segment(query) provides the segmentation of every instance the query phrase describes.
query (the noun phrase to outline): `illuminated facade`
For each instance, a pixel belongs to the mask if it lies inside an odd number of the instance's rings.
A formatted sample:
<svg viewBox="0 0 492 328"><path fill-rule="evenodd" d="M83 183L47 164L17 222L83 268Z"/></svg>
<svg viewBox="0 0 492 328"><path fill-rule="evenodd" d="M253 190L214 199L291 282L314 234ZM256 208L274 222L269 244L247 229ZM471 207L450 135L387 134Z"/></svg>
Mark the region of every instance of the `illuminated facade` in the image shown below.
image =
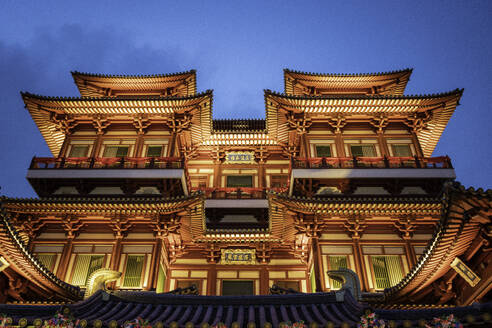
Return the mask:
<svg viewBox="0 0 492 328"><path fill-rule="evenodd" d="M348 268L356 272L367 302L380 305L424 303L466 305L488 298L492 268L489 253L483 251L489 243L491 192L463 190L456 182L451 160L446 156L430 157L462 94L462 89L440 94L412 96L403 95L412 70L356 75L316 74L284 70L285 94L265 90L266 120L212 120L212 91L197 93L195 71L166 75L142 76L114 76L71 73L82 97L76 98L45 97L22 92L24 103L55 157L33 159L26 176L40 199L4 198L0 253L5 264L0 275L1 302L38 300L69 301L79 300L91 273L103 267L122 273L110 286L114 290L137 290L166 292L195 285L201 295L267 295L274 284L284 293L288 290L306 293L337 291L341 285L329 277L327 271Z"/></svg>

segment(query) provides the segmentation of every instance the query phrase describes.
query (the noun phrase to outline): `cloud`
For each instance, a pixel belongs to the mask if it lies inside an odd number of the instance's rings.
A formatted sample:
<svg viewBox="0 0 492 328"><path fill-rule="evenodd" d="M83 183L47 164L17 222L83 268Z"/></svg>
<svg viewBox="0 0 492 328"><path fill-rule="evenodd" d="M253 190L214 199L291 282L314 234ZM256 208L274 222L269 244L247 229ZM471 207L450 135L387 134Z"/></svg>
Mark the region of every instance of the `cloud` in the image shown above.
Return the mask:
<svg viewBox="0 0 492 328"><path fill-rule="evenodd" d="M11 44L0 41L0 109L3 123L0 132L2 147L0 158L0 179L1 193L11 196L35 196L24 177L32 156L50 156L49 150L25 108L19 94L21 90L52 96L77 96L78 94L70 74L71 70L110 74L151 74L182 71L190 68L182 66L184 54L177 46L171 45L158 48L145 44L139 44L139 36L129 31L108 28L88 28L75 24L69 24L56 29L38 29L31 39L26 43Z"/></svg>

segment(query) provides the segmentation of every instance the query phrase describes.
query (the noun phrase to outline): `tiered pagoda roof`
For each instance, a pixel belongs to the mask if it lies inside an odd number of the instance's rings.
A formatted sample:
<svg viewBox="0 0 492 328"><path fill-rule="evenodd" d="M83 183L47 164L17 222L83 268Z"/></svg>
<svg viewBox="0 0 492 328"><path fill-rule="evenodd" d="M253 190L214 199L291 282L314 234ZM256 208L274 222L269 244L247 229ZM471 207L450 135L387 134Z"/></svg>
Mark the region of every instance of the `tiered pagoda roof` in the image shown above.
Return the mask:
<svg viewBox="0 0 492 328"><path fill-rule="evenodd" d="M84 121L91 122L100 115L103 119L110 116L112 120L117 120L119 116L121 120L127 120L128 116L144 115L160 117L164 121L174 114L180 114L197 111L196 115L193 115L192 138L198 142L209 137L211 129L212 90L201 93L179 97L161 97L157 96L141 98L95 97L80 98L72 97L46 97L25 92L21 93L25 104L33 119L47 143L52 153L57 157L66 136L66 130L58 124L57 116L64 116L70 121Z"/></svg>
<svg viewBox="0 0 492 328"><path fill-rule="evenodd" d="M185 72L168 74L148 75L106 75L102 74L84 73L75 71L71 73L74 81L77 86L82 97L102 97L115 96L120 97L140 95L169 96L188 96L196 94L196 70L191 70Z"/></svg>
<svg viewBox="0 0 492 328"><path fill-rule="evenodd" d="M286 114L291 113L308 114L317 119L335 118L338 114L345 119L369 118L380 115L403 121L420 116L427 116L426 127L418 130L417 135L425 156L430 156L455 109L463 92L462 88L450 92L427 95L331 95L309 96L282 94L265 89L265 99L267 114L267 125L269 133L280 142L288 142L288 123Z"/></svg>
<svg viewBox="0 0 492 328"><path fill-rule="evenodd" d="M412 69L405 69L397 71L376 73L356 74L325 74L305 72L284 69L284 77L285 93L292 95L306 95L343 94L369 94L392 95L402 95L412 73Z"/></svg>

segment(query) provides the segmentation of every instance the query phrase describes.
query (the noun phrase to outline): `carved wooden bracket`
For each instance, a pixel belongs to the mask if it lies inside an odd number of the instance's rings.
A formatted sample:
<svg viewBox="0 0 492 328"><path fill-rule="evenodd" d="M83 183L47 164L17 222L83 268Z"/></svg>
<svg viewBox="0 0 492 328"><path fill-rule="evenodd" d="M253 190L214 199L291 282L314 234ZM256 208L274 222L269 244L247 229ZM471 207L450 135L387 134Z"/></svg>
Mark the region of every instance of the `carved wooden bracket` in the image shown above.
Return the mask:
<svg viewBox="0 0 492 328"><path fill-rule="evenodd" d="M35 218L34 219L32 215L28 215L22 218L18 212L12 219L14 225L19 232L25 244L29 244L30 240L34 239L38 233L41 228L47 224L41 218Z"/></svg>
<svg viewBox="0 0 492 328"><path fill-rule="evenodd" d="M269 263L271 258L272 252L272 247L269 243L261 242L256 244L256 257L260 263Z"/></svg>
<svg viewBox="0 0 492 328"><path fill-rule="evenodd" d="M412 224L413 219L411 218L401 218L397 220L399 221L393 222L394 227L399 231L402 238L402 239L406 240L410 240L412 238L413 234L417 226L413 223Z"/></svg>
<svg viewBox="0 0 492 328"><path fill-rule="evenodd" d="M255 151L255 159L260 163L265 163L267 159L268 158L270 153L262 146L260 146L260 148Z"/></svg>
<svg viewBox="0 0 492 328"><path fill-rule="evenodd" d="M350 235L352 239L360 239L364 230L369 226L365 223L365 219L361 218L348 218L343 224L346 230Z"/></svg>
<svg viewBox="0 0 492 328"><path fill-rule="evenodd" d="M422 131L420 130L426 129L429 121L431 120L432 116L432 112L430 111L425 111L427 112L419 113L414 113L408 116L408 117L404 122L404 124L408 126L412 131L416 133Z"/></svg>
<svg viewBox="0 0 492 328"><path fill-rule="evenodd" d="M186 254L185 247L182 242L181 236L178 234L174 233L170 233L167 237L168 247L168 252L169 262L173 264L176 260L176 259Z"/></svg>
<svg viewBox="0 0 492 328"><path fill-rule="evenodd" d="M128 232L133 225L128 218L123 219L119 215L111 219L111 223L109 225L113 231L114 234L116 238L123 238Z"/></svg>
<svg viewBox="0 0 492 328"><path fill-rule="evenodd" d="M301 117L297 117L294 113L290 112L286 114L286 116L287 122L290 128L296 130L298 134L303 134L307 133L309 128L312 124L311 118L310 120L304 112Z"/></svg>
<svg viewBox="0 0 492 328"><path fill-rule="evenodd" d="M95 115L94 114L92 121L93 127L97 130L97 134L100 135L104 134L106 128L111 124L109 120L103 115L99 114Z"/></svg>
<svg viewBox="0 0 492 328"><path fill-rule="evenodd" d="M202 253L206 256L208 264L209 263L218 263L219 260L221 255L220 247L213 243L210 243L205 246L205 251Z"/></svg>
<svg viewBox="0 0 492 328"><path fill-rule="evenodd" d="M286 157L290 159L297 157L297 155L299 152L298 147L294 145L282 145L282 154Z"/></svg>
<svg viewBox="0 0 492 328"><path fill-rule="evenodd" d="M297 231L304 234L308 237L318 237L322 231L323 221L317 215L307 218L304 214L300 213L294 217L294 224Z"/></svg>
<svg viewBox="0 0 492 328"><path fill-rule="evenodd" d="M66 215L62 220L62 226L65 231L66 235L68 239L74 239L78 233L78 232L82 227L86 225L85 223L81 223L81 219L72 216L70 215Z"/></svg>
<svg viewBox="0 0 492 328"><path fill-rule="evenodd" d="M68 115L61 115L54 113L50 113L50 121L54 123L56 125L56 129L66 135L70 135L73 128L79 124L79 122L75 120L72 116Z"/></svg>
<svg viewBox="0 0 492 328"><path fill-rule="evenodd" d="M211 152L211 156L215 163L219 163L224 161L226 157L226 155L224 151L222 151L217 145Z"/></svg>
<svg viewBox="0 0 492 328"><path fill-rule="evenodd" d="M170 216L159 215L155 222L153 222L149 225L155 233L157 238L163 238L167 237L171 233L177 233L181 225L179 217L175 214L171 214Z"/></svg>
<svg viewBox="0 0 492 328"><path fill-rule="evenodd" d="M135 115L133 122L134 127L138 130L137 134L141 135L145 133L145 129L149 127L151 125L151 121L148 119L146 115L141 114L136 116Z"/></svg>
<svg viewBox="0 0 492 328"><path fill-rule="evenodd" d="M180 114L173 113L171 117L171 118L166 121L166 125L175 133L180 133L180 132L189 128L191 124L192 119L192 115L188 113Z"/></svg>
<svg viewBox="0 0 492 328"><path fill-rule="evenodd" d="M184 145L186 146L181 147L181 152L186 161L196 158L198 155L198 148L195 146L188 146Z"/></svg>
<svg viewBox="0 0 492 328"><path fill-rule="evenodd" d="M340 134L347 123L347 121L346 120L342 114L339 114L333 117L328 120L328 124L335 130L333 131Z"/></svg>
<svg viewBox="0 0 492 328"><path fill-rule="evenodd" d="M385 128L388 126L389 122L389 120L387 116L382 113L374 117L369 123L375 128L378 133L383 133Z"/></svg>
<svg viewBox="0 0 492 328"><path fill-rule="evenodd" d="M298 234L295 239L294 244L295 245L291 246L291 250L289 253L293 255L297 258L301 260L301 262L306 263L308 262L309 252L310 251L309 246L310 238L309 238L304 234Z"/></svg>

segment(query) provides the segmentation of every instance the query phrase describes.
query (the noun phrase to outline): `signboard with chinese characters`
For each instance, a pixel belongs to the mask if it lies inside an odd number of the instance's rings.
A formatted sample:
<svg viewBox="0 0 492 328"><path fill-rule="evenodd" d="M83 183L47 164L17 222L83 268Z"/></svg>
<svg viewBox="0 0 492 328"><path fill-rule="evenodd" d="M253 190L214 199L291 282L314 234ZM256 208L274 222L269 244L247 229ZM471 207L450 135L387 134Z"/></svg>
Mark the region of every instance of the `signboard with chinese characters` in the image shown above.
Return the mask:
<svg viewBox="0 0 492 328"><path fill-rule="evenodd" d="M221 249L221 264L256 264L256 258L255 249Z"/></svg>
<svg viewBox="0 0 492 328"><path fill-rule="evenodd" d="M453 261L450 266L466 281L473 287L480 281L480 278L464 263L458 258L456 257Z"/></svg>
<svg viewBox="0 0 492 328"><path fill-rule="evenodd" d="M255 164L254 158L255 160L254 152L226 152L226 155L225 164Z"/></svg>

